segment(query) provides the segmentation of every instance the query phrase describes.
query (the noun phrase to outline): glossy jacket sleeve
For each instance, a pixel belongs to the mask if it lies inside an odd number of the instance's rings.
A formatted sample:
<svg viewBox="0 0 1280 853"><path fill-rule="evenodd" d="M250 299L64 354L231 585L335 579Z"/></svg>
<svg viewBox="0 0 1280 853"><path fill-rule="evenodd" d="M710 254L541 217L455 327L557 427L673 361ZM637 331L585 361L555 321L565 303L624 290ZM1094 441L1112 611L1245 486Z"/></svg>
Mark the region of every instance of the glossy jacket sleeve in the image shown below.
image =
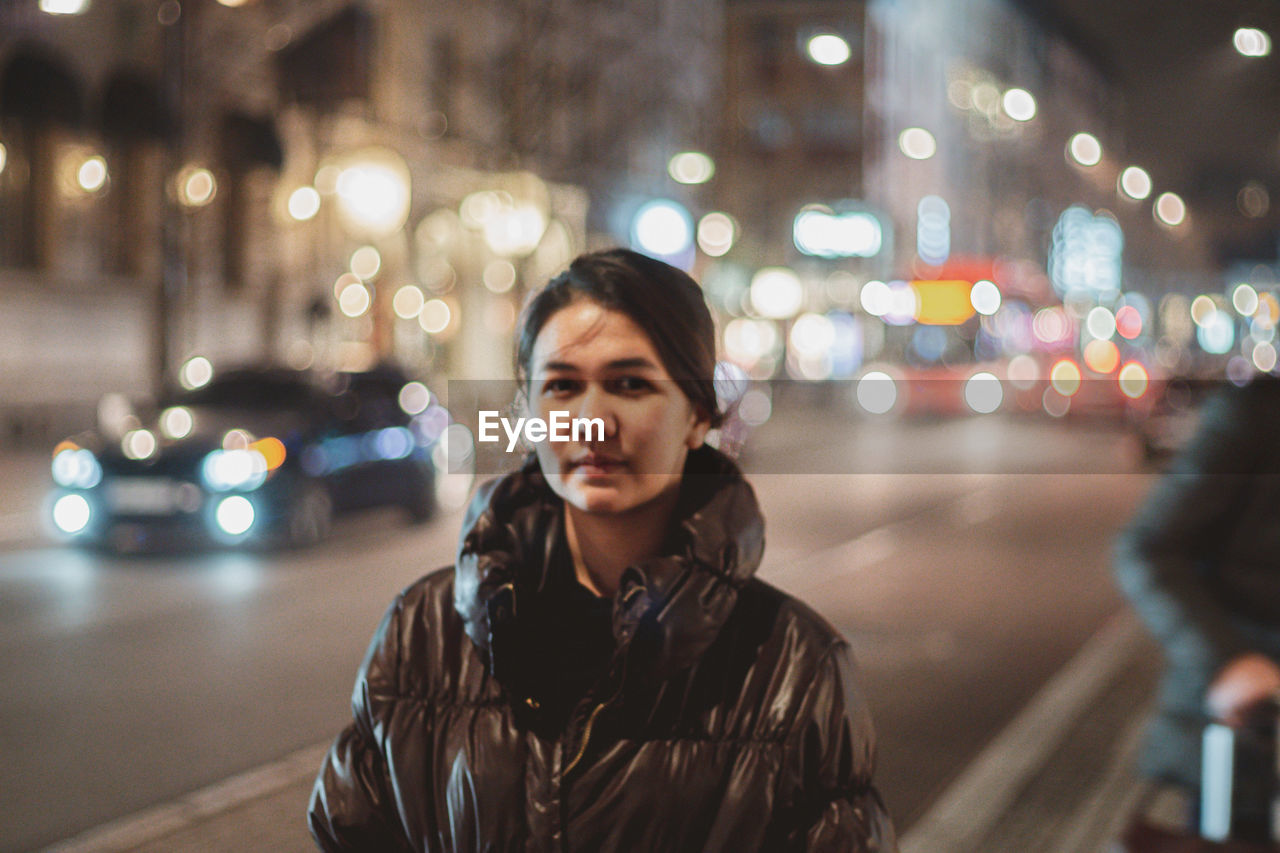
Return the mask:
<svg viewBox="0 0 1280 853"><path fill-rule="evenodd" d="M352 697L353 719L337 737L325 759L312 791L308 817L310 831L320 849L326 851L407 851L411 849L402 829L376 720L378 708L394 695L397 680L402 599L397 598L385 615L375 634L358 673Z"/></svg>
<svg viewBox="0 0 1280 853"><path fill-rule="evenodd" d="M795 778L801 787L795 796L797 823L790 835L797 848L814 853L878 853L897 850L893 825L873 781L875 758L874 734L868 708L857 683L854 665L846 645L841 642L827 651L804 700L791 745L798 762Z"/></svg>
<svg viewBox="0 0 1280 853"><path fill-rule="evenodd" d="M1249 466L1253 432L1252 413L1247 390L1231 389L1205 404L1196 434L1159 481L1115 544L1114 563L1118 582L1152 633L1161 641L1172 664L1216 670L1246 648L1227 609L1213 592L1210 575L1230 536L1237 509L1250 486Z"/></svg>

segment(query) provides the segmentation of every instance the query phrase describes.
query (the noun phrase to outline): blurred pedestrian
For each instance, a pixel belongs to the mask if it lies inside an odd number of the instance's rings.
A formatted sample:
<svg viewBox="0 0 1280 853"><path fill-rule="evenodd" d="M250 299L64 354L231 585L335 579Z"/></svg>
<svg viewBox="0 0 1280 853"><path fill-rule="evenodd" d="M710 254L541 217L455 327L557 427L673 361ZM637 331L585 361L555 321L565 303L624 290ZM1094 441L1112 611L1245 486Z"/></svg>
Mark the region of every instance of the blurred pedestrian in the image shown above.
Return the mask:
<svg viewBox="0 0 1280 853"><path fill-rule="evenodd" d="M1208 718L1240 728L1254 720L1280 688L1280 452L1275 439L1280 422L1280 380L1267 375L1239 388L1228 385L1207 401L1196 434L1164 474L1117 543L1114 566L1121 586L1166 652L1167 667L1159 696L1158 712L1149 728L1141 766L1149 776L1196 791L1200 783L1201 735ZM1267 792L1273 772L1262 757L1243 754L1244 766L1237 782L1242 823L1254 837L1266 838Z"/></svg>
<svg viewBox="0 0 1280 853"><path fill-rule="evenodd" d="M733 461L702 441L721 418L714 389L715 327L695 281L668 265L624 249L583 255L532 300L522 318L516 369L527 412L547 419L551 410L604 421L604 434L567 442L539 442L518 471L483 485L465 517L455 566L425 576L394 599L356 677L353 721L334 742L314 788L310 811L311 832L324 850L883 851L895 849L893 829L872 779L874 752L871 722L845 643L836 630L806 606L753 577L763 553L763 521L752 489Z"/></svg>

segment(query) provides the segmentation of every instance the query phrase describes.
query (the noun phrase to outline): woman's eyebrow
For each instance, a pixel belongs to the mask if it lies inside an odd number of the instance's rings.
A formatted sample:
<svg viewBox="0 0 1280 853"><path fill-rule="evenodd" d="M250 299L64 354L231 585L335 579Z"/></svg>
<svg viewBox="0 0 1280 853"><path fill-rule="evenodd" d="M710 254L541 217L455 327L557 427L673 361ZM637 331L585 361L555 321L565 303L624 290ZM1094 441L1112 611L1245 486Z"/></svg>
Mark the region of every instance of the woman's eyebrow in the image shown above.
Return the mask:
<svg viewBox="0 0 1280 853"><path fill-rule="evenodd" d="M614 360L606 363L606 369L613 370L640 369L658 369L658 365L646 357L641 356Z"/></svg>
<svg viewBox="0 0 1280 853"><path fill-rule="evenodd" d="M576 364L560 361L550 361L543 363L541 367L542 371L578 372L579 368Z"/></svg>

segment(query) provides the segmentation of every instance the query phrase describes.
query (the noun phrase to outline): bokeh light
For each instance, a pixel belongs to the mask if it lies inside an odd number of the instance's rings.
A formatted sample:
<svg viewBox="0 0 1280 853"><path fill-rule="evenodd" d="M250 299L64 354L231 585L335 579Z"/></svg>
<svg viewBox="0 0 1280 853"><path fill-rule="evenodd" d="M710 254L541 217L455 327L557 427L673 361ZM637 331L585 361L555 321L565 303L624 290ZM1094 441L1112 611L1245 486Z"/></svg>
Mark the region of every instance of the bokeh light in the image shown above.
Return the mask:
<svg viewBox="0 0 1280 853"><path fill-rule="evenodd" d="M730 216L721 212L713 212L705 215L700 219L697 229L697 237L698 245L705 254L714 257L724 256L732 247L736 238L737 228L736 224Z"/></svg>
<svg viewBox="0 0 1280 853"><path fill-rule="evenodd" d="M246 533L253 525L255 518L255 513L252 503L245 497L238 495L234 495L223 499L218 505L215 514L216 520L219 526L225 533L236 536Z"/></svg>
<svg viewBox="0 0 1280 853"><path fill-rule="evenodd" d="M872 414L885 414L891 411L897 403L898 395L896 384L891 376L882 371L869 371L858 380L856 387L856 400L863 409Z"/></svg>
<svg viewBox="0 0 1280 853"><path fill-rule="evenodd" d="M1000 308L1002 299L1000 291L994 283L988 280L980 280L974 284L970 292L970 300L973 307L978 313L989 316L995 314Z"/></svg>
<svg viewBox="0 0 1280 853"><path fill-rule="evenodd" d="M159 420L161 432L170 439L182 439L189 435L193 429L194 423L192 412L188 408L180 406L166 408L162 413Z"/></svg>
<svg viewBox="0 0 1280 853"><path fill-rule="evenodd" d="M189 165L179 172L176 181L178 198L183 205L189 207L201 207L210 203L216 195L217 183L212 173L207 169L199 166Z"/></svg>
<svg viewBox="0 0 1280 853"><path fill-rule="evenodd" d="M880 317L888 313L892 306L892 292L889 286L883 281L874 280L866 283L863 287L860 294L860 303L864 311L873 316Z"/></svg>
<svg viewBox="0 0 1280 853"><path fill-rule="evenodd" d="M685 207L677 202L666 199L656 199L645 204L636 212L632 225L631 234L633 247L650 254L661 257L673 257L685 251L692 245L693 233L692 218Z"/></svg>
<svg viewBox="0 0 1280 853"><path fill-rule="evenodd" d="M1004 393L1000 380L992 373L983 371L976 373L967 380L965 384L963 394L965 402L974 413L981 414L987 414L997 411L1003 403Z"/></svg>
<svg viewBox="0 0 1280 853"><path fill-rule="evenodd" d="M213 371L211 362L205 356L194 356L186 361L179 370L179 381L184 389L193 390L204 386L212 379Z"/></svg>
<svg viewBox="0 0 1280 853"><path fill-rule="evenodd" d="M344 287L338 298L339 308L344 315L350 318L356 318L365 314L371 306L372 299L368 289L363 283L352 283Z"/></svg>
<svg viewBox="0 0 1280 853"><path fill-rule="evenodd" d="M1233 45L1240 54L1246 57L1255 58L1267 56L1271 50L1271 38L1266 32L1256 28L1241 28L1237 29L1233 36Z"/></svg>
<svg viewBox="0 0 1280 853"><path fill-rule="evenodd" d="M42 12L52 15L76 15L81 14L87 10L89 5L89 0L40 0L39 7Z"/></svg>
<svg viewBox="0 0 1280 853"><path fill-rule="evenodd" d="M78 186L87 193L96 192L104 187L107 181L108 173L106 161L100 154L87 157L81 164L76 175Z"/></svg>
<svg viewBox="0 0 1280 853"><path fill-rule="evenodd" d="M1079 391L1082 379L1082 375L1078 366L1069 359L1060 359L1052 365L1049 375L1050 384L1053 390L1064 397L1071 397Z"/></svg>
<svg viewBox="0 0 1280 853"><path fill-rule="evenodd" d="M1186 204L1177 194L1170 192L1165 192L1158 197L1153 209L1154 215L1158 222L1171 227L1175 227L1183 223L1186 217Z"/></svg>
<svg viewBox="0 0 1280 853"><path fill-rule="evenodd" d="M321 204L321 196L314 187L306 186L297 188L290 194L287 204L288 213L295 221L306 221L315 217L319 211Z"/></svg>
<svg viewBox="0 0 1280 853"><path fill-rule="evenodd" d="M431 334L438 334L444 331L449 325L452 318L452 312L448 304L443 299L435 298L425 303L419 315L419 323L423 330Z"/></svg>
<svg viewBox="0 0 1280 853"><path fill-rule="evenodd" d="M692 151L685 151L674 155L668 163L668 172L673 179L682 184L693 185L705 183L713 177L715 172L715 164L711 157L702 152Z"/></svg>
<svg viewBox="0 0 1280 853"><path fill-rule="evenodd" d="M1109 340L1095 339L1086 344L1083 351L1083 359L1086 365L1091 371L1101 374L1109 374L1116 370L1119 364L1120 358L1119 350L1115 343Z"/></svg>
<svg viewBox="0 0 1280 853"><path fill-rule="evenodd" d="M517 272L515 267L509 260L498 259L487 263L482 273L482 282L487 289L494 293L506 293L514 287L517 279Z"/></svg>
<svg viewBox="0 0 1280 853"><path fill-rule="evenodd" d="M923 128L917 127L904 129L898 136L898 145L903 154L912 159L919 160L925 160L933 157L937 149L936 141L932 133Z"/></svg>
<svg viewBox="0 0 1280 853"><path fill-rule="evenodd" d="M1207 295L1201 294L1192 301L1190 307L1190 315L1194 323L1198 326L1203 326L1206 321L1217 311L1217 306L1213 299Z"/></svg>
<svg viewBox="0 0 1280 853"><path fill-rule="evenodd" d="M1215 308L1197 328L1196 333L1197 340L1203 350L1208 353L1219 355L1225 354L1231 350L1235 343L1235 325L1233 317L1227 312Z"/></svg>
<svg viewBox="0 0 1280 853"><path fill-rule="evenodd" d="M1093 166L1098 164L1102 157L1102 148L1100 142L1092 134L1081 132L1072 136L1068 144L1068 157L1076 163L1083 166Z"/></svg>
<svg viewBox="0 0 1280 853"><path fill-rule="evenodd" d="M1108 340L1114 336L1117 330L1115 315L1107 308L1103 306L1096 306L1090 310L1086 318L1085 325L1088 332L1093 338L1101 340Z"/></svg>
<svg viewBox="0 0 1280 853"><path fill-rule="evenodd" d="M833 33L822 33L812 37L807 41L806 49L809 56L816 63L827 66L838 66L847 62L852 54L851 47L845 38Z"/></svg>
<svg viewBox="0 0 1280 853"><path fill-rule="evenodd" d="M1002 105L1006 114L1015 121L1024 122L1029 121L1035 117L1037 108L1034 96L1025 89L1017 88L1011 88L1004 93L1002 100Z"/></svg>
<svg viewBox="0 0 1280 853"><path fill-rule="evenodd" d="M1251 316L1257 311L1259 304L1258 292L1249 283L1239 283L1232 292L1232 306L1243 316Z"/></svg>
<svg viewBox="0 0 1280 853"><path fill-rule="evenodd" d="M355 250L349 260L349 270L363 281L369 281L377 275L381 267L382 262L380 253L374 246L366 245Z"/></svg>
<svg viewBox="0 0 1280 853"><path fill-rule="evenodd" d="M1135 200L1144 200L1152 193L1153 185L1149 174L1143 169L1137 166L1129 166L1122 171L1118 180L1118 189L1126 196Z"/></svg>
<svg viewBox="0 0 1280 853"><path fill-rule="evenodd" d="M1269 373L1275 368L1277 361L1277 351L1274 345L1269 342L1262 342L1255 346L1252 353L1252 361L1256 369L1264 373Z"/></svg>
<svg viewBox="0 0 1280 853"><path fill-rule="evenodd" d="M416 381L411 381L403 386L398 395L398 402L400 407L406 414L413 415L419 414L426 410L431 402L431 393L423 383Z"/></svg>
<svg viewBox="0 0 1280 853"><path fill-rule="evenodd" d="M59 529L68 534L75 534L87 527L91 517L91 509L89 503L81 494L70 494L61 496L54 504L52 514L54 523Z"/></svg>
<svg viewBox="0 0 1280 853"><path fill-rule="evenodd" d="M335 187L339 202L338 209L348 227L375 236L392 234L404 225L410 209L410 173L402 158L390 149L372 148L352 154L338 174Z"/></svg>
<svg viewBox="0 0 1280 853"><path fill-rule="evenodd" d="M145 429L137 429L127 432L123 437L121 446L124 454L127 458L138 460L144 460L154 455L157 449L157 441L153 433Z"/></svg>
<svg viewBox="0 0 1280 853"><path fill-rule="evenodd" d="M1118 374L1118 383L1121 391L1127 398L1138 399L1146 392L1149 382L1149 374L1143 364L1131 360L1122 366Z"/></svg>
<svg viewBox="0 0 1280 853"><path fill-rule="evenodd" d="M424 305L425 297L421 289L414 285L410 284L402 287L397 291L393 299L393 309L398 317L408 320L416 318Z"/></svg>
<svg viewBox="0 0 1280 853"><path fill-rule="evenodd" d="M1141 313L1134 305L1125 305L1117 310L1115 317L1115 324L1117 333L1127 340L1134 340L1142 334L1143 322Z"/></svg>
<svg viewBox="0 0 1280 853"><path fill-rule="evenodd" d="M1259 218L1266 215L1270 207L1269 193L1264 185L1257 181L1249 181L1237 192L1237 205L1242 214L1250 218Z"/></svg>
<svg viewBox="0 0 1280 853"><path fill-rule="evenodd" d="M1024 353L1010 359L1007 369L1007 379L1018 389L1025 390L1033 387L1039 379L1039 365L1034 357Z"/></svg>
<svg viewBox="0 0 1280 853"><path fill-rule="evenodd" d="M790 269L783 267L767 267L761 269L753 276L749 291L751 304L755 311L766 318L783 319L793 317L801 309L804 299L804 288L796 274Z"/></svg>

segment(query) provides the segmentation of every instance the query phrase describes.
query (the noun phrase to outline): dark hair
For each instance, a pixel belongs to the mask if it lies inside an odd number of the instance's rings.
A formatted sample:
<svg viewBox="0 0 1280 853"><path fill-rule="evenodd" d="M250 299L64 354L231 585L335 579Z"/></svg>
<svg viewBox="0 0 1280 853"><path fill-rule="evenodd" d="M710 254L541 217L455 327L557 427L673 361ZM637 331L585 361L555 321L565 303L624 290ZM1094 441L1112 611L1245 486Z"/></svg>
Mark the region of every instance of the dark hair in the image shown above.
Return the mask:
<svg viewBox="0 0 1280 853"><path fill-rule="evenodd" d="M627 249L618 248L579 255L564 272L553 278L528 304L522 314L515 366L516 377L522 384L526 383L535 342L544 325L555 313L582 297L628 317L647 334L666 370L699 413L709 418L714 428L724 419L717 402L714 379L716 361L714 324L699 286L688 274L668 264Z"/></svg>

